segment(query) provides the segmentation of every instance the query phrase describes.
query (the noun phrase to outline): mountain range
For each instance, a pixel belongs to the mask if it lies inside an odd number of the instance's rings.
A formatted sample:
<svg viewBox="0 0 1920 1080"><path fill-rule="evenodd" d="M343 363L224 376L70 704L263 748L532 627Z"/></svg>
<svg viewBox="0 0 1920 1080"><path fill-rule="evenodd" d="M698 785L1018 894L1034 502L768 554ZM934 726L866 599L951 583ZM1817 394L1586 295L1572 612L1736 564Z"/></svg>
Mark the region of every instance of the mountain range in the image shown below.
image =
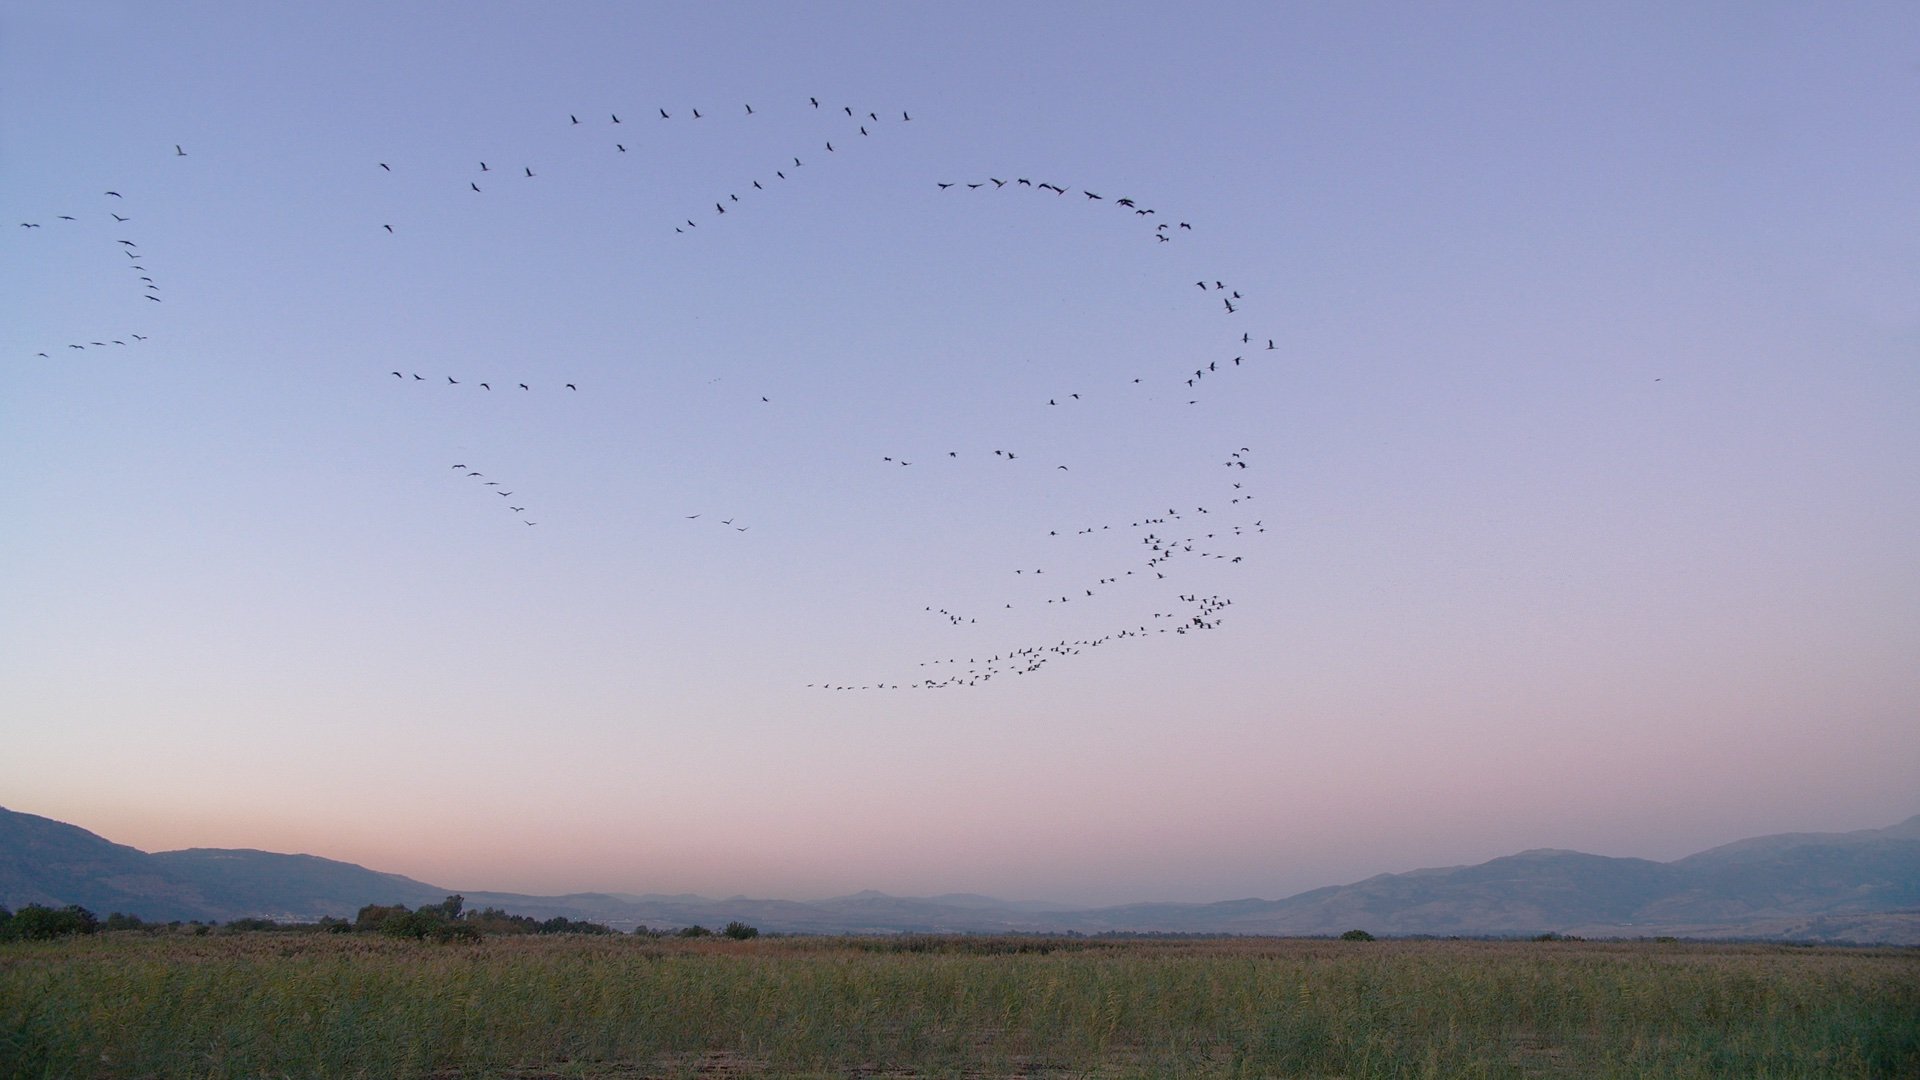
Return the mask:
<svg viewBox="0 0 1920 1080"><path fill-rule="evenodd" d="M497 907L515 914L590 920L620 929L719 926L737 919L769 932L840 934L945 932L1152 933L1326 935L1357 928L1388 935L1529 936L1547 933L1593 937L1671 936L1920 944L1920 815L1890 827L1841 833L1792 833L1739 840L1667 863L1540 848L1473 865L1391 873L1276 900L1246 899L1207 903L1144 903L1086 909L965 894L901 898L871 891L819 901L586 892L557 896L465 892L468 908ZM0 809L0 906L79 904L103 915L117 910L150 921L351 918L363 904L433 904L457 891L335 860L246 849L190 849L149 854L53 819Z"/></svg>

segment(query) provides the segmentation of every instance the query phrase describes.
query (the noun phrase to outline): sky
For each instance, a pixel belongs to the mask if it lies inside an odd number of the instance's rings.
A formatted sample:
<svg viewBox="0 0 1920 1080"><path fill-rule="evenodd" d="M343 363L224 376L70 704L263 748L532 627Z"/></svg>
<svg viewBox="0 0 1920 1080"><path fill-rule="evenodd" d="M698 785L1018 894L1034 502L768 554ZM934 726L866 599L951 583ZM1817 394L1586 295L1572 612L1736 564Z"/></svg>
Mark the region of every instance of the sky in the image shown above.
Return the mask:
<svg viewBox="0 0 1920 1080"><path fill-rule="evenodd" d="M1665 860L1753 834L1884 827L1920 809L1920 42L1911 4L172 4L17 1L0 7L0 726L0 806L68 821L146 851L205 845L313 853L460 889L780 896L967 892L1085 904L1273 896L1544 846Z"/></svg>

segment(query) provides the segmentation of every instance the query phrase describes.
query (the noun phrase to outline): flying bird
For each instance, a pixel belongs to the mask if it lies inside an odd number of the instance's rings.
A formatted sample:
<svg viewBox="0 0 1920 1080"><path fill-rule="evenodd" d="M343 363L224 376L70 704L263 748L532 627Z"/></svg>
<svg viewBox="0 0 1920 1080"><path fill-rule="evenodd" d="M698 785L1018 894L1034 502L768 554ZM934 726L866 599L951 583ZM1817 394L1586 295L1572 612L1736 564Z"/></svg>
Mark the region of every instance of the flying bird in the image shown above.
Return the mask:
<svg viewBox="0 0 1920 1080"><path fill-rule="evenodd" d="M187 156L186 153L178 143L175 147L176 151L176 156Z"/></svg>

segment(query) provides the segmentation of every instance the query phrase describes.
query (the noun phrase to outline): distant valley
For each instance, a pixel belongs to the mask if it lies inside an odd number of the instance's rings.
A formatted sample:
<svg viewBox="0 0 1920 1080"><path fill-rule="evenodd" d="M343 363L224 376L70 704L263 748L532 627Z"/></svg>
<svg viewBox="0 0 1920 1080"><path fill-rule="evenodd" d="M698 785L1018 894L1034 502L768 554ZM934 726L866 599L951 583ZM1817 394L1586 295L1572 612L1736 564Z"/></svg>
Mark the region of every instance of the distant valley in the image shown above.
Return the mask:
<svg viewBox="0 0 1920 1080"><path fill-rule="evenodd" d="M589 920L624 930L746 922L767 932L828 934L1001 932L1076 933L1128 932L1308 936L1362 929L1381 935L1648 937L1739 938L1920 944L1920 815L1888 828L1841 833L1798 833L1742 839L1667 863L1558 850L1532 850L1474 865L1386 874L1277 900L1247 899L1208 903L1145 903L1085 909L964 894L903 898L870 891L821 901L593 893L547 896L456 890L317 856L207 847L149 854L53 819L0 809L0 906L79 904L103 915L117 910L149 921L350 918L365 904L428 904L462 891L468 908L497 907L517 914Z"/></svg>

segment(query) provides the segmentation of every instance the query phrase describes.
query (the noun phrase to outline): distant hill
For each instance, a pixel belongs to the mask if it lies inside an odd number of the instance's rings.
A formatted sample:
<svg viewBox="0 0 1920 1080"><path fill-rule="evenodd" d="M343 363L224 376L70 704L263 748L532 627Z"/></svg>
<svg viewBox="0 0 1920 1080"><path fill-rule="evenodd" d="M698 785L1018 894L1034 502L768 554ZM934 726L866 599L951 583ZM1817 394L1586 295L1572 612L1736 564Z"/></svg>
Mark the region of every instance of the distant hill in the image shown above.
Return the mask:
<svg viewBox="0 0 1920 1080"><path fill-rule="evenodd" d="M397 875L373 871L357 865L303 854L282 854L255 850L194 848L148 855L174 878L194 883L206 896L224 910L242 910L250 914L311 919L324 915L350 918L366 903L403 903L414 907L443 900L451 891Z"/></svg>
<svg viewBox="0 0 1920 1080"><path fill-rule="evenodd" d="M1891 828L1832 834L1802 833L1744 839L1666 863L1547 849L1528 851L1473 865L1383 875L1275 900L1140 904L1088 909L963 894L911 899L870 891L821 901L593 893L550 896L464 891L468 908L498 907L517 914L591 920L620 928L718 926L737 919L768 931L808 933L992 932L1162 932L1325 936L1356 928L1392 935L1518 936L1548 933L1626 937L1661 935L1920 944L1920 815ZM78 903L102 915L117 910L149 920L350 917L365 903L433 904L456 890L325 858L249 850L199 849L148 854L52 819L0 809L0 906Z"/></svg>
<svg viewBox="0 0 1920 1080"><path fill-rule="evenodd" d="M324 916L350 916L369 902L421 904L440 901L448 891L396 875L378 873L353 864L304 855L288 855L250 850L198 849L152 854L110 842L81 828L47 818L0 809L0 906L79 904L101 915L119 911L153 921L194 920L221 921L250 916L314 919Z"/></svg>

